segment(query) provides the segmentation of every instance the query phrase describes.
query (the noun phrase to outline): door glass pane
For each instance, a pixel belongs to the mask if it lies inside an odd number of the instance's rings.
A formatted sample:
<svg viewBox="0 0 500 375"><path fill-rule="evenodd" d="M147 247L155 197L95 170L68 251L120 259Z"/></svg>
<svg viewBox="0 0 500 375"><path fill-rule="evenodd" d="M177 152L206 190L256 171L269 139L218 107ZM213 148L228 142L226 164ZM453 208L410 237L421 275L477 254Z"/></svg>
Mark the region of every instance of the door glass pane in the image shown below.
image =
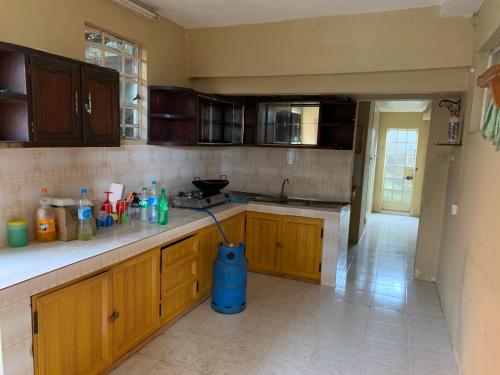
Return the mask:
<svg viewBox="0 0 500 375"><path fill-rule="evenodd" d="M418 140L418 130L414 129L388 129L387 131L383 181L383 202L392 202L391 209L397 208L402 211L409 211L412 199L413 191L413 181Z"/></svg>
<svg viewBox="0 0 500 375"><path fill-rule="evenodd" d="M137 47L131 44L127 43L125 43L123 47L124 52L129 55L136 57L138 53L138 51Z"/></svg>
<svg viewBox="0 0 500 375"><path fill-rule="evenodd" d="M139 127L128 127L122 126L121 131L121 137L124 138L130 138L135 139L139 138Z"/></svg>

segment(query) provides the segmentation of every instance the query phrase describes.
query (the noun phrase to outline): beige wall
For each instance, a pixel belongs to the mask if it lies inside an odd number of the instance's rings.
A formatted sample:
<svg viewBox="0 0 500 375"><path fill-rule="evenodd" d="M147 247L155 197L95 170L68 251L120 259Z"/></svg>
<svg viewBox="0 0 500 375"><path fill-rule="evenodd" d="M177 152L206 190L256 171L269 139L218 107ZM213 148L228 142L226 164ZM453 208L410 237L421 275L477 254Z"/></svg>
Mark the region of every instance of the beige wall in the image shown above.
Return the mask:
<svg viewBox="0 0 500 375"><path fill-rule="evenodd" d="M475 52L474 57L475 73L471 75L471 86L467 96L467 107L465 113L464 147L456 149L455 161L450 164L438 273L438 288L457 356L465 375L495 375L500 373L500 277L500 241L498 237L500 208L500 152L495 152L494 147L482 138L479 132L482 97L482 90L474 87L476 77L484 71L487 59L485 54ZM483 51L491 46L491 40L500 39L500 0L484 0L479 12L475 34L475 51ZM458 216L450 216L452 202L459 205Z"/></svg>
<svg viewBox="0 0 500 375"><path fill-rule="evenodd" d="M187 59L186 30L172 22L164 18L154 22L108 1L96 0L24 0L22 1L2 1L0 19L0 40L23 45L80 60L84 59L84 26L85 22L104 28L108 31L141 43L147 48L148 60L148 84L165 84L189 86L190 82L187 78Z"/></svg>
<svg viewBox="0 0 500 375"><path fill-rule="evenodd" d="M419 129L419 134L416 166L419 170L415 172L414 181L414 191L410 215L420 217L420 211L422 190L426 165L426 158L427 148L429 141L429 121L424 121L422 113L399 113L381 112L379 119L379 132L377 152L377 161L374 185L373 210L377 212L381 212L382 200L383 168L386 144L386 132L388 128L400 128Z"/></svg>
<svg viewBox="0 0 500 375"><path fill-rule="evenodd" d="M419 9L369 14L313 18L300 20L241 26L189 30L189 74L193 77L224 77L294 75L413 70L471 66L472 20L463 17L441 18L439 14L439 6ZM448 48L451 46L460 46L460 48Z"/></svg>

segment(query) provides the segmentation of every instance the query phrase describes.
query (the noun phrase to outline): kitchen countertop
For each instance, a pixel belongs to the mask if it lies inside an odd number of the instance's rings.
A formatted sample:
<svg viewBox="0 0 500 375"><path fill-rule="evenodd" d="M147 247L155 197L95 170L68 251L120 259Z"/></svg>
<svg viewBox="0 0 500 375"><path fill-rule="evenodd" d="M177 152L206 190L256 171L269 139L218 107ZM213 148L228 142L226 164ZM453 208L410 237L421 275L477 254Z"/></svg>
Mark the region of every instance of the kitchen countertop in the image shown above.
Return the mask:
<svg viewBox="0 0 500 375"><path fill-rule="evenodd" d="M68 242L58 241L47 243L30 242L28 246L21 248L0 247L0 291L20 283L83 261L109 254L116 258L116 251L123 250L123 259L127 258L127 249L140 247L139 251L145 251L164 244L214 223L212 219L205 213L187 209L171 208L169 212L169 224L165 226L146 223L138 221L130 224L119 224L107 229L98 229L96 237L89 241L72 241ZM248 210L266 211L271 210L276 213L303 216L327 218L331 215L340 211L342 207L329 208L313 207L297 207L264 202L252 202L248 204L234 203L229 203L210 208L218 219L222 220ZM106 260L102 260L102 264L106 264Z"/></svg>

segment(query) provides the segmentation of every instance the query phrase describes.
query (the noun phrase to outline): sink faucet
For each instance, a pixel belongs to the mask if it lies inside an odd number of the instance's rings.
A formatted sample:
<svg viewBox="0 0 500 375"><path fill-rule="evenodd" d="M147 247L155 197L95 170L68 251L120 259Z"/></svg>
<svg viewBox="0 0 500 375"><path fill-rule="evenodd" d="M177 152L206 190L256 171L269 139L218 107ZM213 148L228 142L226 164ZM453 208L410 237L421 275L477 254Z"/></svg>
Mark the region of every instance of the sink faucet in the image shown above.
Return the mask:
<svg viewBox="0 0 500 375"><path fill-rule="evenodd" d="M285 178L283 181L280 194L279 196L281 201L282 200L283 200L287 198L287 197L284 193L285 184L289 184L290 182L288 178Z"/></svg>

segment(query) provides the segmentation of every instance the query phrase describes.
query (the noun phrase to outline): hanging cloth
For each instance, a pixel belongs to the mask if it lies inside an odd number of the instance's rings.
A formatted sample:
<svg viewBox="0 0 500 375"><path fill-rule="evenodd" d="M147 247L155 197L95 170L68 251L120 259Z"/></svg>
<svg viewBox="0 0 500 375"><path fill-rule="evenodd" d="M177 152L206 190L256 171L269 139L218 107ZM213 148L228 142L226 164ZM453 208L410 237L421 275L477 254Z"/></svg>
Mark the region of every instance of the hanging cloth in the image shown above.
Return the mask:
<svg viewBox="0 0 500 375"><path fill-rule="evenodd" d="M499 151L500 149L500 109L496 108L496 107L492 99L489 104L482 129L482 137L489 140L496 146L496 150Z"/></svg>

